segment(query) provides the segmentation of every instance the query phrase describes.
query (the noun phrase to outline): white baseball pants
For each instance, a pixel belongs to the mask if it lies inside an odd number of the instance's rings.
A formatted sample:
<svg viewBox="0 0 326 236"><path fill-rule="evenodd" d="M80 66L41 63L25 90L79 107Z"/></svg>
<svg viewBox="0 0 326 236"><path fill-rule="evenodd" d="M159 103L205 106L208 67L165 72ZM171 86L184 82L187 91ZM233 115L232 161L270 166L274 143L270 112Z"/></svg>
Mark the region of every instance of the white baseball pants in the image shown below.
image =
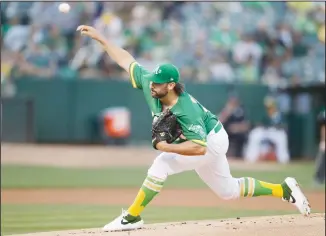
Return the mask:
<svg viewBox="0 0 326 236"><path fill-rule="evenodd" d="M201 179L221 198L226 200L238 198L240 194L240 187L238 179L232 177L226 155L229 144L228 135L223 127L216 134L214 130L209 133L207 139L207 151L205 155L197 156L186 156L173 153L169 153L163 152L156 158L148 171L148 175L156 177L165 180L170 175L177 174L186 171L195 170Z"/></svg>

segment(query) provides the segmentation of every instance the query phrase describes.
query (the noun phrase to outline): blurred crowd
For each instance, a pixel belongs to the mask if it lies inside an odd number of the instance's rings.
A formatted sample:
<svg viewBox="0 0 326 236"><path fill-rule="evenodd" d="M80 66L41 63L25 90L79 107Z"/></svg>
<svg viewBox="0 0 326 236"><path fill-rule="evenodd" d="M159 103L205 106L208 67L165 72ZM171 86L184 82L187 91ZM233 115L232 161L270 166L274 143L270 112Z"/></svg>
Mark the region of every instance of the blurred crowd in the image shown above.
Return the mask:
<svg viewBox="0 0 326 236"><path fill-rule="evenodd" d="M235 91L231 91L223 109L219 112L218 116L228 134L229 140L229 147L227 155L230 158L242 158L247 162L270 161L276 161L280 163L288 163L290 159L288 140L287 112L282 109L281 101L279 100L281 91L275 91L266 95L263 102L264 106L264 113L260 120L251 123L248 118L248 111L239 98Z"/></svg>
<svg viewBox="0 0 326 236"><path fill-rule="evenodd" d="M1 68L1 80L26 76L34 77L72 79L72 78L103 79L128 78L126 74L105 54L98 43L81 36L75 31L79 24L93 25L115 43L131 52L140 63L149 69L153 69L158 63L169 61L180 67L183 79L204 83L210 81L253 83L262 83L277 87L303 83L325 82L325 2L70 2L71 10L67 13L61 13L58 9L59 2L1 2Z"/></svg>

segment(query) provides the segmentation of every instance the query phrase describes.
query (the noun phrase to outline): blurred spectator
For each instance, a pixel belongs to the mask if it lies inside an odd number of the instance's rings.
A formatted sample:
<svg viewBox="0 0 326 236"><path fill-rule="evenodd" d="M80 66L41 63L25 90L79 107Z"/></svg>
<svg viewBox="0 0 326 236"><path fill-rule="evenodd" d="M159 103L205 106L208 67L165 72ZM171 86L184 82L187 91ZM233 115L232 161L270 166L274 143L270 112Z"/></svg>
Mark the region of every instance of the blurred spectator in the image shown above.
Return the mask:
<svg viewBox="0 0 326 236"><path fill-rule="evenodd" d="M167 19L172 18L180 20L182 20L183 17L180 11L180 7L185 3L180 1L181 2L162 2L162 7L163 11L162 14L162 20L166 20Z"/></svg>
<svg viewBox="0 0 326 236"><path fill-rule="evenodd" d="M277 61L278 60L282 58L287 50L289 50L286 46L275 33L271 33L268 38L265 47L264 54L262 64L263 62L263 69L265 69L265 66L269 63L275 60Z"/></svg>
<svg viewBox="0 0 326 236"><path fill-rule="evenodd" d="M32 43L25 53L26 62L31 64L36 67L39 72L41 73L40 76L44 76L47 77L55 75L56 67L57 63L56 59L52 56L51 52L44 44L36 43Z"/></svg>
<svg viewBox="0 0 326 236"><path fill-rule="evenodd" d="M1 67L1 81L3 81L9 79L10 79L10 75L15 62L14 57L14 53L11 52L7 50L5 50L1 52L1 62L2 60Z"/></svg>
<svg viewBox="0 0 326 236"><path fill-rule="evenodd" d="M279 42L287 48L291 48L293 44L292 36L290 26L288 24L284 24L284 23L277 26L277 35Z"/></svg>
<svg viewBox="0 0 326 236"><path fill-rule="evenodd" d="M312 2L287 2L287 4L290 8L290 9L299 13L300 14L307 14L308 12L309 11L313 9L314 3Z"/></svg>
<svg viewBox="0 0 326 236"><path fill-rule="evenodd" d="M302 35L298 32L294 32L293 39L293 45L292 50L294 58L295 57L302 57L307 55L308 49L307 45L305 45L302 41Z"/></svg>
<svg viewBox="0 0 326 236"><path fill-rule="evenodd" d="M315 184L318 185L323 184L325 181L325 132L325 125L326 121L325 106L319 113L317 118L317 122L320 134L319 141L318 152L316 158L316 164L314 178Z"/></svg>
<svg viewBox="0 0 326 236"><path fill-rule="evenodd" d="M231 94L225 106L219 115L219 118L227 132L229 136L229 143L230 141L228 152L228 156L239 158L243 158L243 148L246 141L247 135L249 128L249 124L245 116L245 112L243 107L241 106L238 98L235 94Z"/></svg>
<svg viewBox="0 0 326 236"><path fill-rule="evenodd" d="M7 6L4 6L4 11L7 18L18 17L21 19L26 19L26 18L28 15L28 11L30 8L35 3L31 2L9 2ZM4 4L2 1L1 6L1 7L6 4Z"/></svg>
<svg viewBox="0 0 326 236"><path fill-rule="evenodd" d="M323 43L325 43L325 24L324 24L319 28L318 35L318 39Z"/></svg>
<svg viewBox="0 0 326 236"><path fill-rule="evenodd" d="M293 26L294 29L303 32L309 33L313 33L316 29L312 18L310 16L309 18L309 13L313 11L316 6L313 2L287 2L288 8L289 6L288 18L289 22L292 22Z"/></svg>
<svg viewBox="0 0 326 236"><path fill-rule="evenodd" d="M282 76L287 77L289 78L295 74L296 75L300 75L302 72L302 68L300 64L300 60L296 59L298 58L293 58L293 52L292 54L291 50L287 50L283 58L281 66L281 70Z"/></svg>
<svg viewBox="0 0 326 236"><path fill-rule="evenodd" d="M288 147L288 140L286 128L282 115L279 111L276 103L274 99L267 97L264 101L267 112L266 116L261 123L251 130L248 137L248 141L245 153L245 160L249 162L266 161L264 160L273 161L277 161L281 163L288 163L290 159Z"/></svg>
<svg viewBox="0 0 326 236"><path fill-rule="evenodd" d="M276 59L274 59L270 62L269 62L261 78L261 82L264 84L269 86L270 87L276 87L285 83L280 75L280 66L281 62Z"/></svg>
<svg viewBox="0 0 326 236"><path fill-rule="evenodd" d="M76 28L80 23L82 14L80 14L84 11L83 4L85 3L71 2L69 3L71 6L69 13L62 13L58 10L58 6L61 2L35 2L30 9L30 15L31 23L39 26L43 27L47 25L56 25L64 35L69 36L73 32L75 32Z"/></svg>
<svg viewBox="0 0 326 236"><path fill-rule="evenodd" d="M237 43L235 45L233 49L233 58L236 63L241 64L242 64L248 61L249 57L252 57L252 61L257 65L262 55L262 50L258 43L254 41L253 36L249 35L250 34L246 34L241 37L241 40Z"/></svg>
<svg viewBox="0 0 326 236"><path fill-rule="evenodd" d="M228 51L232 49L233 45L234 46L238 39L236 32L231 30L230 28L230 24L226 19L222 19L217 26L213 28L212 33L210 38L211 42L214 46L215 47L219 49Z"/></svg>
<svg viewBox="0 0 326 236"><path fill-rule="evenodd" d="M258 22L257 27L253 35L255 40L256 40L258 44L263 48L261 49L265 49L266 45L269 40L269 37L268 26L265 20L262 20Z"/></svg>
<svg viewBox="0 0 326 236"><path fill-rule="evenodd" d="M235 78L234 72L232 68L225 58L222 56L220 56L213 60L211 65L210 67L210 71L212 75L212 80L216 81L233 82Z"/></svg>
<svg viewBox="0 0 326 236"><path fill-rule="evenodd" d="M83 47L80 48L71 62L71 67L76 70L81 68L84 64L89 67L95 67L98 63L105 52L102 47L99 43L91 40L88 40ZM114 43L120 46L122 46L124 42L120 36L122 29L122 22L120 18L115 15L111 13L105 12L99 16L94 22L95 28L104 33L104 35Z"/></svg>
<svg viewBox="0 0 326 236"><path fill-rule="evenodd" d="M8 49L12 51L18 51L22 49L26 44L28 41L28 39L30 31L30 26L28 25L22 25L19 17L17 16L13 16L9 18L8 19L8 23L6 31L4 38L4 46Z"/></svg>
<svg viewBox="0 0 326 236"><path fill-rule="evenodd" d="M56 71L56 63L55 59L51 57L51 53L44 45L32 43L28 48L25 53L26 54L20 53L15 54L15 66L13 69L13 74L17 77L24 76L35 76L39 77L48 78L55 75Z"/></svg>
<svg viewBox="0 0 326 236"><path fill-rule="evenodd" d="M70 2L71 10L65 14L58 11L58 2L2 2L1 7L1 30L4 49L19 52L18 61L29 63L26 50L31 51L29 44L33 42L41 45L43 53L52 55L56 72L44 74L73 78L79 73L93 78L101 74L110 79L118 75L129 77L120 68L114 67L99 44L76 33L76 27L81 24L93 25L106 35L108 39L132 52L136 59L151 60L153 65L157 61L171 61L180 67L182 76L187 80L204 83L211 81L245 82L263 83L269 86L284 86L295 73L301 81L310 82L318 81L324 83L325 68L322 64L325 53L325 7L323 3L311 2L256 2L231 2L227 3L201 2L132 3L116 2ZM25 70L19 70L22 76ZM38 74L37 70L31 74ZM216 58L222 55L223 59Z"/></svg>
<svg viewBox="0 0 326 236"><path fill-rule="evenodd" d="M147 51L143 51L143 52L139 58L137 60L139 63L140 64L146 68L147 69L151 71L155 69L157 66L158 61L153 60L153 56L150 52L150 50L145 50Z"/></svg>
<svg viewBox="0 0 326 236"><path fill-rule="evenodd" d="M45 35L43 41L44 43L48 48L51 52L52 56L57 59L58 63L63 65L69 62L67 60L68 52L68 48L67 39L61 34L59 28L54 25L50 25L46 27L46 30Z"/></svg>
<svg viewBox="0 0 326 236"><path fill-rule="evenodd" d="M211 79L210 76L209 68L207 66L209 63L207 55L207 53L205 50L205 46L202 44L197 44L197 45L192 54L191 53L191 58L188 65L192 68L192 75L191 79L194 81L197 80L197 82L205 83Z"/></svg>
<svg viewBox="0 0 326 236"><path fill-rule="evenodd" d="M239 67L237 70L237 77L239 80L239 81L247 83L257 83L259 79L259 73L258 68L255 64L253 56L249 55L245 62L241 65Z"/></svg>
<svg viewBox="0 0 326 236"><path fill-rule="evenodd" d="M12 72L12 70L15 65L15 57L14 53L7 50L3 50L1 53L1 97L10 97L15 95L16 91L15 87L11 78Z"/></svg>

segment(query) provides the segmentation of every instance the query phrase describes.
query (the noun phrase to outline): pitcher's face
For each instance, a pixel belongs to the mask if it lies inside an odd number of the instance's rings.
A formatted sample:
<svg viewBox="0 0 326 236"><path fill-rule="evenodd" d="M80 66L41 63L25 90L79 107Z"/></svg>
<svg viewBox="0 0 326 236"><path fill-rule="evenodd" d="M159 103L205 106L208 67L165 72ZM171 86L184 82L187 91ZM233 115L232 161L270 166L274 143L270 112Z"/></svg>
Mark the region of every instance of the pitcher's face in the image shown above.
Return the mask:
<svg viewBox="0 0 326 236"><path fill-rule="evenodd" d="M151 92L151 96L158 99L165 97L168 93L169 92L169 88L168 83L166 83L160 84L151 82L150 86Z"/></svg>

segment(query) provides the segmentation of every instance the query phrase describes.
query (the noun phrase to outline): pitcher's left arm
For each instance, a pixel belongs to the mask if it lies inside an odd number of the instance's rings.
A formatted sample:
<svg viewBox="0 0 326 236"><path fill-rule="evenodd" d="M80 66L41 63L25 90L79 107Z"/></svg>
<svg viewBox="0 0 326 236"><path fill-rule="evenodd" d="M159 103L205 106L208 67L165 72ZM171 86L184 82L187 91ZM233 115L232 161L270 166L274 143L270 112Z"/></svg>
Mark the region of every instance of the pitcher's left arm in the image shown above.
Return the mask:
<svg viewBox="0 0 326 236"><path fill-rule="evenodd" d="M182 143L176 144L168 144L167 142L163 141L161 142L159 142L156 146L157 149L164 152L169 152L176 153L181 155L192 156L196 156L205 155L206 151L206 146L203 146L192 141L186 141Z"/></svg>
<svg viewBox="0 0 326 236"><path fill-rule="evenodd" d="M185 115L179 122L181 126L182 130L182 135L187 141L177 144L174 143L170 144L165 142L161 142L157 144L156 149L166 152L171 152L176 153L182 155L194 156L199 155L205 155L206 151L206 141L207 135L205 126L203 121L199 117L193 116L189 116Z"/></svg>

